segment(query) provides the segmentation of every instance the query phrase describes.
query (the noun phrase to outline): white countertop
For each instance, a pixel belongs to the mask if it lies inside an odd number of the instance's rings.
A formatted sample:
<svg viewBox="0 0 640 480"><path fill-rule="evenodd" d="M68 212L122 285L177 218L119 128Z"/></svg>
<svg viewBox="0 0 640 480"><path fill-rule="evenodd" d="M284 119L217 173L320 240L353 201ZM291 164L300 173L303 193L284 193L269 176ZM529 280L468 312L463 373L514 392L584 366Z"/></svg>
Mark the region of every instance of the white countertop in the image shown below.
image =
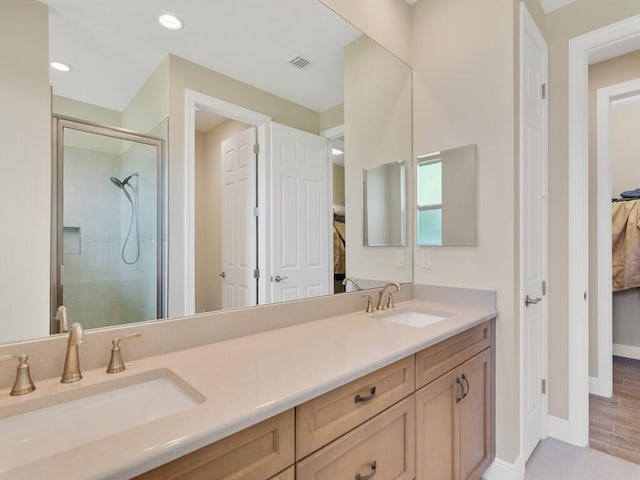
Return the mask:
<svg viewBox="0 0 640 480"><path fill-rule="evenodd" d="M207 398L204 402L175 414L40 460L0 475L0 478L23 479L45 478L86 479L120 479L140 474L275 415L452 336L497 315L496 310L413 300L397 304L397 308L414 307L451 313L450 317L432 325L419 328L400 325L381 320L363 312L356 312L253 335L129 362L125 372L117 374L118 378L156 369L168 368ZM36 391L25 397L9 397L8 390L0 391L0 407L16 404L25 398L47 397L71 389L113 380L102 368L83 372L84 379L72 385L60 384L57 378L39 382Z"/></svg>

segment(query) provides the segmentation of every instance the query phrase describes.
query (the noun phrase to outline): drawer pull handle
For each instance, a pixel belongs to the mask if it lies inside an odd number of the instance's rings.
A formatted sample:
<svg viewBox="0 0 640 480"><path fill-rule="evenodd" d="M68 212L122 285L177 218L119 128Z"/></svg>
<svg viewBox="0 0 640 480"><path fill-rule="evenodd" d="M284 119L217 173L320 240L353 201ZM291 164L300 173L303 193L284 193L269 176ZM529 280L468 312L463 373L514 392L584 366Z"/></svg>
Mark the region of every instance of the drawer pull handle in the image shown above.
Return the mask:
<svg viewBox="0 0 640 480"><path fill-rule="evenodd" d="M359 474L359 473L355 475L355 480L368 480L372 479L375 475L376 474L377 462L373 461L370 466L371 470L371 473L364 475Z"/></svg>
<svg viewBox="0 0 640 480"><path fill-rule="evenodd" d="M466 391L463 392L462 399L463 399L468 395L470 387L469 382L465 375L466 374L462 374L462 380L465 382L466 386Z"/></svg>
<svg viewBox="0 0 640 480"><path fill-rule="evenodd" d="M358 403L370 401L371 400L375 397L376 393L376 388L377 387L373 386L370 391L370 395L364 397L358 394L354 397L354 403ZM362 478L363 480L367 480L363 477Z"/></svg>
<svg viewBox="0 0 640 480"><path fill-rule="evenodd" d="M457 396L457 393L456 396L456 403L459 403L464 397L464 388L462 383L460 380L460 378L456 378L456 386L457 384L460 388L460 396Z"/></svg>

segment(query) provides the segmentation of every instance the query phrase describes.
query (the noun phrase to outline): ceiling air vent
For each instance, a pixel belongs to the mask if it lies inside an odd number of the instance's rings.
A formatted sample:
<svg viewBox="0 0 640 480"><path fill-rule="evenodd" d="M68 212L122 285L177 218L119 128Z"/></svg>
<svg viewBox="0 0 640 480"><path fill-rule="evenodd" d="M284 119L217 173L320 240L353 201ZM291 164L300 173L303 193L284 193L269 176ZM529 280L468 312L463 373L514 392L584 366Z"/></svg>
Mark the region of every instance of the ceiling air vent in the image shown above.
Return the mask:
<svg viewBox="0 0 640 480"><path fill-rule="evenodd" d="M300 56L292 56L288 61L290 64L300 69L302 69L311 63L306 59Z"/></svg>

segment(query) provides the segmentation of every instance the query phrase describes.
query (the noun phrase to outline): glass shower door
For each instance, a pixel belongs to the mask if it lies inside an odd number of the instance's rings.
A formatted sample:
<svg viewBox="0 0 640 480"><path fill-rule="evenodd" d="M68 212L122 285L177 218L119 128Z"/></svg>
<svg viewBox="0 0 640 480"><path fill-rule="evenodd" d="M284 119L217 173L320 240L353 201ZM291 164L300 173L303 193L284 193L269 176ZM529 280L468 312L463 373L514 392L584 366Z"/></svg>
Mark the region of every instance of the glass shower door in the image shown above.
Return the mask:
<svg viewBox="0 0 640 480"><path fill-rule="evenodd" d="M56 277L57 285L53 307L65 304L70 322L79 321L86 328L95 328L158 318L162 318L162 261L160 236L161 228L161 178L162 140L104 127L100 127L59 119L57 123L57 206L55 214L57 226ZM52 332L58 327L52 321Z"/></svg>

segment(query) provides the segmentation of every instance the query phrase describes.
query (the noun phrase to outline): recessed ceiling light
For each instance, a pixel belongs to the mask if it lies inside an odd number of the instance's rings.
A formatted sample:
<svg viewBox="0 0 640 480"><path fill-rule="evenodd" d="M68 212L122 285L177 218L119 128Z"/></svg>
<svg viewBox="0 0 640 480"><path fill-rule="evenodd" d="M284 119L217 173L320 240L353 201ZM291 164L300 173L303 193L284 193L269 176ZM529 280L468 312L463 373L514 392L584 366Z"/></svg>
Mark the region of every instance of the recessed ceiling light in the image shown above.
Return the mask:
<svg viewBox="0 0 640 480"><path fill-rule="evenodd" d="M58 62L52 62L51 61L50 66L56 70L63 72L67 72L71 70L70 66L64 63Z"/></svg>
<svg viewBox="0 0 640 480"><path fill-rule="evenodd" d="M332 148L331 152L333 156L342 155L344 153L343 151L336 148Z"/></svg>
<svg viewBox="0 0 640 480"><path fill-rule="evenodd" d="M171 14L164 14L159 16L158 20L161 25L166 28L170 30L179 30L183 28L183 22L177 17Z"/></svg>

